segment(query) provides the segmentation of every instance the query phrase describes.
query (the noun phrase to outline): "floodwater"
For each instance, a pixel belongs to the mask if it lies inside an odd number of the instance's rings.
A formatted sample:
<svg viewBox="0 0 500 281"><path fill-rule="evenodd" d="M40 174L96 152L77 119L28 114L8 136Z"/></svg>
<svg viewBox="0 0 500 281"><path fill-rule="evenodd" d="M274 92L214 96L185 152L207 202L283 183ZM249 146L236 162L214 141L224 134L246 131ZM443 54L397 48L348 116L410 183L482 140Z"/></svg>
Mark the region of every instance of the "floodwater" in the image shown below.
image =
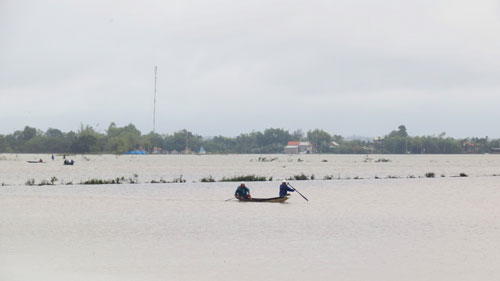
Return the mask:
<svg viewBox="0 0 500 281"><path fill-rule="evenodd" d="M63 166L61 157L51 160L49 155L25 155L3 154L0 158L0 182L8 186L0 186L0 280L310 280L494 280L500 276L500 191L500 155L368 155L295 155L113 156L75 156L75 166ZM239 175L254 174L274 178L272 182L248 182L254 197L278 196L279 179L301 173L315 175L316 181L290 181L309 201L294 193L286 203L243 203L230 200L237 183L201 183L200 179L211 175L215 179ZM103 185L77 185L80 181L132 176L138 174L138 184ZM28 178L37 182L58 178L55 186L25 186ZM187 182L154 184L148 182L161 179L169 181L181 175ZM25 161L43 158L47 164L32 164ZM435 172L436 178L425 178L427 172ZM334 180L322 180L324 176L332 176ZM463 172L469 177L456 177Z"/></svg>

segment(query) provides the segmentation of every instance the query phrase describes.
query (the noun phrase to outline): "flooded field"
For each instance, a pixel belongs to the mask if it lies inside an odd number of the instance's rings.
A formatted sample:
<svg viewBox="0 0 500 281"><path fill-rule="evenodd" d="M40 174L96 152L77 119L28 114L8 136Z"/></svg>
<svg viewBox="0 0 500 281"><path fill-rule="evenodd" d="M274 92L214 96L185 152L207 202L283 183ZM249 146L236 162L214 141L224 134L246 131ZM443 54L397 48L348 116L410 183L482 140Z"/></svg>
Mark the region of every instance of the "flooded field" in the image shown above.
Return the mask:
<svg viewBox="0 0 500 281"><path fill-rule="evenodd" d="M500 275L497 262L500 258L500 176L500 155L258 155L74 156L75 166L63 166L61 155L52 161L49 155L25 155L1 154L0 160L0 198L0 280L352 280L491 280ZM302 173L310 177L314 174L316 180L290 181L308 198L309 203L295 193L286 203L241 203L230 199L237 184L229 182L201 183L200 178L211 176L215 179L250 174L272 177L273 181L247 183L255 197L278 196L278 180ZM134 177L136 173L138 184L102 185L78 185L79 182L94 178L105 179ZM54 186L26 186L26 180L33 179L36 183L53 178L59 179ZM153 179L171 181L181 175L187 182L150 184ZM41 158L48 163L36 164L25 162ZM424 177L429 172L435 173L435 178Z"/></svg>
<svg viewBox="0 0 500 281"><path fill-rule="evenodd" d="M76 162L73 166L63 166L63 156L55 154L55 160L51 160L51 155L16 154L0 154L0 185L23 185L31 179L38 183L44 180L48 181L53 177L57 178L57 184L76 184L92 179L109 179L120 178L131 179L136 175L139 183L164 180L170 182L181 177L188 182L198 182L203 178L212 176L216 181L224 178L252 174L278 180L302 174L320 180L326 177L334 179L359 179L425 177L425 173L434 173L436 177L454 177L463 173L468 176L477 177L500 175L500 155L308 155L146 155L131 156L127 155L80 155L65 157ZM45 163L30 163L27 161L37 161L41 158Z"/></svg>

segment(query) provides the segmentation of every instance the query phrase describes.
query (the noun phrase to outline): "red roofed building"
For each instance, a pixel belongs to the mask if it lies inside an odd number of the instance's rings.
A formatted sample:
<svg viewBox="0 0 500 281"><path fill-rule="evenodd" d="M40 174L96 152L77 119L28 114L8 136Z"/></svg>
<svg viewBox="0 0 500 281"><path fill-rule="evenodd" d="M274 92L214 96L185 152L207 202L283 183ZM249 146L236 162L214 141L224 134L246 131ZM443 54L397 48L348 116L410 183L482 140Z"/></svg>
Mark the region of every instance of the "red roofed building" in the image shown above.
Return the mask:
<svg viewBox="0 0 500 281"><path fill-rule="evenodd" d="M306 154L312 153L312 145L310 142L290 141L289 141L287 146L285 147L284 152L286 154L297 154L301 153Z"/></svg>

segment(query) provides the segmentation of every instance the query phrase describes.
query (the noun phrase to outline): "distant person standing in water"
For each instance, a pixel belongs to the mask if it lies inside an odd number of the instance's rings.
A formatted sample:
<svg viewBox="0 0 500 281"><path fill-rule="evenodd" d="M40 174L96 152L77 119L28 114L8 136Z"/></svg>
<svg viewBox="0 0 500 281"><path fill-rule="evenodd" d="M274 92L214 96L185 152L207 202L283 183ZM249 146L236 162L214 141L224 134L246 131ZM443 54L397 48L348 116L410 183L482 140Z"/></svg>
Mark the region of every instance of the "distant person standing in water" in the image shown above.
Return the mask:
<svg viewBox="0 0 500 281"><path fill-rule="evenodd" d="M251 200L251 197L249 189L246 186L244 182L241 182L241 183L237 188L235 192L235 197L240 200Z"/></svg>
<svg viewBox="0 0 500 281"><path fill-rule="evenodd" d="M53 160L54 160L54 156L53 153L51 157L52 159Z"/></svg>
<svg viewBox="0 0 500 281"><path fill-rule="evenodd" d="M284 197L288 195L288 191L292 192L296 191L287 185L289 184L284 180L283 180L281 185L280 186L279 197Z"/></svg>

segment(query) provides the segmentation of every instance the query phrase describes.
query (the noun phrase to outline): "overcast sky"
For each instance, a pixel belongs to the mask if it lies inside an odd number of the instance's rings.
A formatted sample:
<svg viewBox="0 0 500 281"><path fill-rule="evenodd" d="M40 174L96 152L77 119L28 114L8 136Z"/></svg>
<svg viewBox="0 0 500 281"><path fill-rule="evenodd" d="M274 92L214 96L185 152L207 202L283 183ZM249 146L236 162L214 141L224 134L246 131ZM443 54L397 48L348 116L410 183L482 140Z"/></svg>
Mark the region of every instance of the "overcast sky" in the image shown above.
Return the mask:
<svg viewBox="0 0 500 281"><path fill-rule="evenodd" d="M0 133L7 134L29 125L44 130L50 127L66 131L79 129L80 124L89 124L104 132L113 120L119 127L133 122L143 134L151 132L153 125L154 65L158 65L158 83L156 111L156 132L170 133L184 128L205 136L222 135L230 136L271 127L293 130L321 128L332 134L370 136L384 135L404 123L411 135L430 135L444 132L453 137L481 136L500 137L500 4L498 0L426 0L412 1L366 0L250 1L228 0L157 0L135 1L91 0L79 1L57 0L0 0Z"/></svg>

